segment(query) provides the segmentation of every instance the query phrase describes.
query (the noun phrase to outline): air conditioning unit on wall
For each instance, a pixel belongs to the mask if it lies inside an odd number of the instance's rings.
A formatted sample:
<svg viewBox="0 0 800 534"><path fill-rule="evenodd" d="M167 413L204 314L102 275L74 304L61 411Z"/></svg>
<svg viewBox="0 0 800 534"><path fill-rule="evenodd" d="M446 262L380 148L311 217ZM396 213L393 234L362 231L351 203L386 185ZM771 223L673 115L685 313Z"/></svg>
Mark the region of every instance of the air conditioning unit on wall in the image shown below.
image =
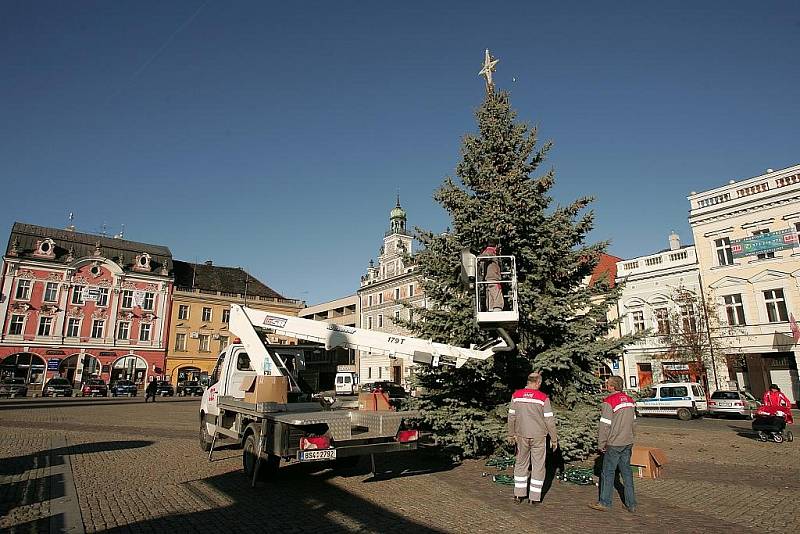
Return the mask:
<svg viewBox="0 0 800 534"><path fill-rule="evenodd" d="M190 336L192 339L196 339L200 337L199 336L198 332L191 332Z"/></svg>
<svg viewBox="0 0 800 534"><path fill-rule="evenodd" d="M212 338L216 340L220 338L220 334L216 333L215 332L212 336Z"/></svg>

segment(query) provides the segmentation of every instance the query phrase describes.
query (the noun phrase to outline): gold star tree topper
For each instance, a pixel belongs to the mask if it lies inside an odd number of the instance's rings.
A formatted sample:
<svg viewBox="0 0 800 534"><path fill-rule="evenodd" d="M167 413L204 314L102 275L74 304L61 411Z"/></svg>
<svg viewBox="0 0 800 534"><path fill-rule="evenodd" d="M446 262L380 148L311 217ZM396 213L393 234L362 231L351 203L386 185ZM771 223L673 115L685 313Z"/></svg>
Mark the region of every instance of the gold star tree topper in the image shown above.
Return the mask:
<svg viewBox="0 0 800 534"><path fill-rule="evenodd" d="M484 76L486 80L486 86L487 92L492 92L494 86L493 84L492 73L496 70L496 66L499 61L498 59L492 57L488 49L485 49L485 59L482 68L479 73L479 76Z"/></svg>

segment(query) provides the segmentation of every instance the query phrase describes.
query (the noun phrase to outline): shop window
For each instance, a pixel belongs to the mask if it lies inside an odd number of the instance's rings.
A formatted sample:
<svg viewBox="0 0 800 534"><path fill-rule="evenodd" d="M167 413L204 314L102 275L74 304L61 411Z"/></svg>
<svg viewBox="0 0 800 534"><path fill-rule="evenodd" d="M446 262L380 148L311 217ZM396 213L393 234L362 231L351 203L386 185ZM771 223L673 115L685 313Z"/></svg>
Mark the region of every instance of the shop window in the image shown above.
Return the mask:
<svg viewBox="0 0 800 534"><path fill-rule="evenodd" d="M729 238L725 237L714 241L716 251L717 255L718 265L723 266L733 264L733 259L732 250Z"/></svg>
<svg viewBox="0 0 800 534"><path fill-rule="evenodd" d="M52 322L52 317L40 317L37 334L39 336L50 336L51 332Z"/></svg>
<svg viewBox="0 0 800 534"><path fill-rule="evenodd" d="M44 302L48 302L52 303L57 301L58 291L58 282L47 282L44 295Z"/></svg>
<svg viewBox="0 0 800 534"><path fill-rule="evenodd" d="M728 323L730 325L742 326L746 324L742 299L741 294L735 294L723 297Z"/></svg>
<svg viewBox="0 0 800 534"><path fill-rule="evenodd" d="M32 283L31 280L23 279L19 279L17 283L15 298L18 300L29 300Z"/></svg>
<svg viewBox="0 0 800 534"><path fill-rule="evenodd" d="M79 335L81 320L78 318L69 318L67 326L66 337L78 337Z"/></svg>
<svg viewBox="0 0 800 534"><path fill-rule="evenodd" d="M140 326L140 330L139 341L150 341L152 325L148 323L142 323Z"/></svg>
<svg viewBox="0 0 800 534"><path fill-rule="evenodd" d="M22 335L24 327L25 315L12 315L11 318L8 333L8 335Z"/></svg>
<svg viewBox="0 0 800 534"><path fill-rule="evenodd" d="M763 291L768 318L768 321L772 323L777 322L784 322L788 321L788 313L783 290L781 289L774 289L772 290Z"/></svg>
<svg viewBox="0 0 800 534"><path fill-rule="evenodd" d="M133 308L133 290L122 290L122 309L129 309Z"/></svg>

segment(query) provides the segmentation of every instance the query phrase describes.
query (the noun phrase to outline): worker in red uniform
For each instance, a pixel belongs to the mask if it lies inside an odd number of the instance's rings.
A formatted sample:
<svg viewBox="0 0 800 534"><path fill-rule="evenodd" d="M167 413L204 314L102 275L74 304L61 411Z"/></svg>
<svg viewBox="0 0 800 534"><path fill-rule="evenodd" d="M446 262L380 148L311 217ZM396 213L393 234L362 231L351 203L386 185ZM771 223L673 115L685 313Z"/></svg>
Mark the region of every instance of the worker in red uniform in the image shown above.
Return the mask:
<svg viewBox="0 0 800 534"><path fill-rule="evenodd" d="M593 509L601 511L610 511L612 494L616 477L616 469L620 471L624 486L624 504L629 512L636 512L636 506L633 479L630 463L634 437L635 403L633 399L622 391L623 387L622 377L612 376L606 382L606 388L613 393L604 399L601 405L601 413L598 429L598 448L603 455L599 502L589 505Z"/></svg>
<svg viewBox="0 0 800 534"><path fill-rule="evenodd" d="M542 382L541 372L534 372L528 375L527 387L513 392L508 418L508 442L516 444L516 460L514 470L514 500L521 503L527 495L530 503L537 503L542 501L542 491L546 474L545 463L548 434L551 441L551 447L554 451L558 445L554 414L548 396L539 390Z"/></svg>
<svg viewBox="0 0 800 534"><path fill-rule="evenodd" d="M791 402L787 396L781 392L779 386L775 384L771 384L768 391L765 392L761 402L766 406L770 406L782 408L786 408L786 421L789 425L793 423L793 417L791 411Z"/></svg>
<svg viewBox="0 0 800 534"><path fill-rule="evenodd" d="M503 311L504 307L504 299L501 284L497 283L486 284L486 311ZM497 282L501 281L502 277L500 265L496 259L492 259L487 264L485 268L484 281L490 282ZM499 247L493 244L489 244L481 253L481 256L497 256Z"/></svg>

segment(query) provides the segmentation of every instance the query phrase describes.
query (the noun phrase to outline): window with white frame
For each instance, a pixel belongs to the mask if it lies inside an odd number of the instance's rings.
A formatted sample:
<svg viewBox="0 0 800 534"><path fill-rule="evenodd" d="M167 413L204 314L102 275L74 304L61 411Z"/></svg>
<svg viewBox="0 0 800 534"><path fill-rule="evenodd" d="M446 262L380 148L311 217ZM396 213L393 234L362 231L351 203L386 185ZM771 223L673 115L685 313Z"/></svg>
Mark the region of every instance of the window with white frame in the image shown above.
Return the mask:
<svg viewBox="0 0 800 534"><path fill-rule="evenodd" d="M103 337L104 326L105 320L95 319L92 325L91 337L95 339L99 339Z"/></svg>
<svg viewBox="0 0 800 534"><path fill-rule="evenodd" d="M109 292L109 288L98 288L98 297L96 303L97 307L104 307L108 305Z"/></svg>
<svg viewBox="0 0 800 534"><path fill-rule="evenodd" d="M685 303L680 306L680 311L683 328L684 333L697 333L697 318L694 305L693 303Z"/></svg>
<svg viewBox="0 0 800 534"><path fill-rule="evenodd" d="M773 289L769 290L763 291L768 318L768 321L772 323L777 322L784 322L788 321L788 313L784 293L782 289Z"/></svg>
<svg viewBox="0 0 800 534"><path fill-rule="evenodd" d="M83 292L84 286L77 285L72 287L72 292L71 303L76 305L80 305L84 304L83 296Z"/></svg>
<svg viewBox="0 0 800 534"><path fill-rule="evenodd" d="M409 298L414 296L414 286L413 284L409 284L408 287L408 296Z"/></svg>
<svg viewBox="0 0 800 534"><path fill-rule="evenodd" d="M154 292L145 292L142 307L143 310L153 310L154 306Z"/></svg>
<svg viewBox="0 0 800 534"><path fill-rule="evenodd" d="M133 308L133 290L122 290L122 301L121 305L123 309L129 309Z"/></svg>
<svg viewBox="0 0 800 534"><path fill-rule="evenodd" d="M141 323L140 326L139 341L150 341L151 335L152 325L149 323Z"/></svg>
<svg viewBox="0 0 800 534"><path fill-rule="evenodd" d="M372 379L372 367L368 367L368 378Z"/></svg>
<svg viewBox="0 0 800 534"><path fill-rule="evenodd" d="M378 295L378 304L382 304L384 300L383 297L383 292L380 292Z"/></svg>
<svg viewBox="0 0 800 534"><path fill-rule="evenodd" d="M130 333L130 322L124 321L126 322L119 322L118 324L117 339L122 340L128 340Z"/></svg>
<svg viewBox="0 0 800 534"><path fill-rule="evenodd" d="M729 325L734 325L738 326L745 325L746 323L742 298L741 294L735 294L731 295L723 296L723 300L726 312L727 320Z"/></svg>
<svg viewBox="0 0 800 534"><path fill-rule="evenodd" d="M175 343L175 351L186 351L186 345L187 335L184 333L177 333Z"/></svg>
<svg viewBox="0 0 800 534"><path fill-rule="evenodd" d="M634 333L640 333L645 331L645 325L644 314L642 310L636 310L631 313L632 321L632 328Z"/></svg>
<svg viewBox="0 0 800 534"><path fill-rule="evenodd" d="M402 313L398 310L397 309L394 313L394 319L395 323L399 322L401 314Z"/></svg>
<svg viewBox="0 0 800 534"><path fill-rule="evenodd" d="M654 314L656 321L657 333L663 335L669 335L671 331L670 326L669 309L664 307L654 309Z"/></svg>
<svg viewBox="0 0 800 534"><path fill-rule="evenodd" d="M383 326L383 316L384 315L380 314L378 316L378 328L384 327Z"/></svg>
<svg viewBox="0 0 800 534"><path fill-rule="evenodd" d="M732 250L729 237L717 239L714 242L717 255L718 265L723 266L733 264L733 259Z"/></svg>
<svg viewBox="0 0 800 534"><path fill-rule="evenodd" d="M69 318L67 324L66 337L78 337L80 332L81 319L77 318Z"/></svg>
<svg viewBox="0 0 800 534"><path fill-rule="evenodd" d="M187 320L189 317L189 306L187 305L179 305L178 312L178 319L181 320Z"/></svg>
<svg viewBox="0 0 800 534"><path fill-rule="evenodd" d="M39 322L37 334L39 336L50 336L51 332L52 324L52 317L40 317Z"/></svg>
<svg viewBox="0 0 800 534"><path fill-rule="evenodd" d="M370 306L374 305L373 304L373 297L372 295L368 295L367 299L368 303L367 305Z"/></svg>
<svg viewBox="0 0 800 534"><path fill-rule="evenodd" d="M219 350L220 352L224 350L227 347L228 343L228 336L220 336L219 339Z"/></svg>
<svg viewBox="0 0 800 534"><path fill-rule="evenodd" d="M798 243L794 246L800 246L800 222L795 222L794 227L796 235L796 243Z"/></svg>
<svg viewBox="0 0 800 534"><path fill-rule="evenodd" d="M43 301L46 302L53 303L57 301L58 293L58 282L47 282L46 284Z"/></svg>
<svg viewBox="0 0 800 534"><path fill-rule="evenodd" d="M226 309L228 308L222 310L222 322L226 324L229 323L230 319L230 309Z"/></svg>
<svg viewBox="0 0 800 534"><path fill-rule="evenodd" d="M373 323L372 316L368 316L367 319L367 327L368 329L372 329L373 327Z"/></svg>
<svg viewBox="0 0 800 534"><path fill-rule="evenodd" d="M19 279L17 282L16 292L15 295L15 299L20 300L29 300L30 298L31 288L32 284L31 280L25 279Z"/></svg>
<svg viewBox="0 0 800 534"><path fill-rule="evenodd" d="M24 315L20 315L14 314L11 318L8 331L8 335L22 335L24 327L25 317Z"/></svg>
<svg viewBox="0 0 800 534"><path fill-rule="evenodd" d="M212 319L212 308L208 307L203 307L202 312L202 321L205 322L210 322Z"/></svg>
<svg viewBox="0 0 800 534"><path fill-rule="evenodd" d="M757 254L757 259L761 260L775 257L775 252L766 252L768 253ZM770 229L762 229L753 232L753 236L768 234Z"/></svg>
<svg viewBox="0 0 800 534"><path fill-rule="evenodd" d="M400 298L400 288L395 288L394 291L394 300L399 300Z"/></svg>
<svg viewBox="0 0 800 534"><path fill-rule="evenodd" d="M206 334L199 334L199 352L210 352L209 346L210 340L210 335Z"/></svg>

